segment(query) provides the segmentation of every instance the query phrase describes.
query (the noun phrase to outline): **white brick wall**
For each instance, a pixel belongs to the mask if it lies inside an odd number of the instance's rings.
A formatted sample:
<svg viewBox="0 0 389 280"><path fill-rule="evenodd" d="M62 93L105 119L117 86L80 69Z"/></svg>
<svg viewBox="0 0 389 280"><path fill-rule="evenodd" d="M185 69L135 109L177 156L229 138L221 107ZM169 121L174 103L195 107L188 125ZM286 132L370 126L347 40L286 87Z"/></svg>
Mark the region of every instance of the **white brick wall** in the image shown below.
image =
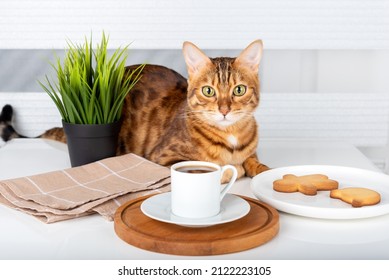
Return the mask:
<svg viewBox="0 0 389 280"><path fill-rule="evenodd" d="M113 1L99 0L1 0L0 5L0 48L65 48L64 38L75 40L83 40L84 36L93 32L97 38L102 29L111 34L113 48L134 41L133 48L180 48L183 40L195 41L203 48L220 48L239 49L258 37L265 40L268 49L384 49L389 47L389 2L385 0L223 0L198 0L194 1L172 0L167 1L155 0L117 0Z"/></svg>
<svg viewBox="0 0 389 280"><path fill-rule="evenodd" d="M360 147L370 146L372 147L385 146L388 142L389 114L389 94L344 93L262 93L262 100L258 115L261 125L262 136L272 138L306 138L330 140L340 140L348 142Z"/></svg>

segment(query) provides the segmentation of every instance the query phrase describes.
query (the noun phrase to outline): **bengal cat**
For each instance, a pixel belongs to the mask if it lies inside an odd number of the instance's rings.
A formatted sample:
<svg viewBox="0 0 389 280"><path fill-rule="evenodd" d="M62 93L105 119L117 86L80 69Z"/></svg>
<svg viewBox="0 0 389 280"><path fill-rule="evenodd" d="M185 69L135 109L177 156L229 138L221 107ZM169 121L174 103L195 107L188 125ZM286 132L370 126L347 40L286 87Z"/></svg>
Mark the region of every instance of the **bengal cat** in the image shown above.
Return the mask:
<svg viewBox="0 0 389 280"><path fill-rule="evenodd" d="M202 51L190 42L183 43L183 52L189 76L188 80L176 72L163 66L147 65L142 72L142 77L127 97L123 108L122 127L120 133L117 154L134 153L162 165L168 166L180 161L189 160L197 160L214 162L220 165L232 164L238 169L239 177L246 175L251 177L269 168L265 165L260 163L257 157L256 152L258 141L258 129L254 114L260 99L258 71L262 53L262 41L258 40L252 43L235 58L224 57L212 58L207 57ZM8 113L5 123L0 124L1 134L4 141L18 136L9 125L10 118ZM40 136L66 142L62 128L54 128ZM126 71L132 71L137 66L129 66ZM13 131L10 136L6 131Z"/></svg>

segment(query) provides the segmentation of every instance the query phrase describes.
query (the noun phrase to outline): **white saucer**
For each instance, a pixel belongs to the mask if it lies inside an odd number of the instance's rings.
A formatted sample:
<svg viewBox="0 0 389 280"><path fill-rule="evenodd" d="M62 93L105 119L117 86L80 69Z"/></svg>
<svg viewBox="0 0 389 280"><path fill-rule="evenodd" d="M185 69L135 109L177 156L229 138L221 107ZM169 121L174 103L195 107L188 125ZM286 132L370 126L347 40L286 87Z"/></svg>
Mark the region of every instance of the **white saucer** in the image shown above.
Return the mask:
<svg viewBox="0 0 389 280"><path fill-rule="evenodd" d="M243 217L250 211L250 206L247 201L237 196L230 194L226 194L221 203L221 210L218 215L207 218L193 219L181 217L172 214L170 205L171 203L171 194L170 192L164 193L153 196L145 200L141 205L141 211L147 216L156 220L160 221L184 226L199 227L211 226L214 225L221 224L233 221Z"/></svg>

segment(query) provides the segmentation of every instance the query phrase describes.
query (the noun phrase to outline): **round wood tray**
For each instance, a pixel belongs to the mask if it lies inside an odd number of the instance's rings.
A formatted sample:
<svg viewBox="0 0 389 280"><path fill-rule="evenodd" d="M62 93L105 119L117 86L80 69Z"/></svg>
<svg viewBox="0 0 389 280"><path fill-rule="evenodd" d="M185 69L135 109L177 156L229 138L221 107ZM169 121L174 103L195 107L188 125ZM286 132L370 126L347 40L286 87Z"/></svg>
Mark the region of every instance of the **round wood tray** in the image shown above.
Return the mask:
<svg viewBox="0 0 389 280"><path fill-rule="evenodd" d="M121 239L130 244L143 249L155 252L178 255L188 255L197 256L214 255L230 253L242 251L259 246L270 240L278 233L279 227L279 216L277 211L268 205L254 199L242 196L242 198L249 202L251 208L248 214L242 218L232 222L206 227L197 228L187 227L161 222L150 218L143 214L140 208L141 203L151 196L145 196L129 201L118 208L115 214L114 223L115 232Z"/></svg>

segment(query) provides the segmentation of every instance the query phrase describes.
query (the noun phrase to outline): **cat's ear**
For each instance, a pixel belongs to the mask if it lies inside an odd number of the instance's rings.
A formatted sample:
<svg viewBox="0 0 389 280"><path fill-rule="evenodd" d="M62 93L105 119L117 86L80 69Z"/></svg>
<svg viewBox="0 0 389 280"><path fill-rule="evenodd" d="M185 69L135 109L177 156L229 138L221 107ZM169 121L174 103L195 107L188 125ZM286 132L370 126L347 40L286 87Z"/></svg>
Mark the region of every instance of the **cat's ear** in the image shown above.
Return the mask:
<svg viewBox="0 0 389 280"><path fill-rule="evenodd" d="M261 40L257 40L253 42L241 52L237 58L236 57L235 63L245 66L256 72L258 72L259 68L260 60L261 62L263 48L263 44Z"/></svg>
<svg viewBox="0 0 389 280"><path fill-rule="evenodd" d="M186 63L189 75L195 74L202 68L210 63L212 63L210 59L196 46L192 43L188 42L184 42L183 45L183 53Z"/></svg>

